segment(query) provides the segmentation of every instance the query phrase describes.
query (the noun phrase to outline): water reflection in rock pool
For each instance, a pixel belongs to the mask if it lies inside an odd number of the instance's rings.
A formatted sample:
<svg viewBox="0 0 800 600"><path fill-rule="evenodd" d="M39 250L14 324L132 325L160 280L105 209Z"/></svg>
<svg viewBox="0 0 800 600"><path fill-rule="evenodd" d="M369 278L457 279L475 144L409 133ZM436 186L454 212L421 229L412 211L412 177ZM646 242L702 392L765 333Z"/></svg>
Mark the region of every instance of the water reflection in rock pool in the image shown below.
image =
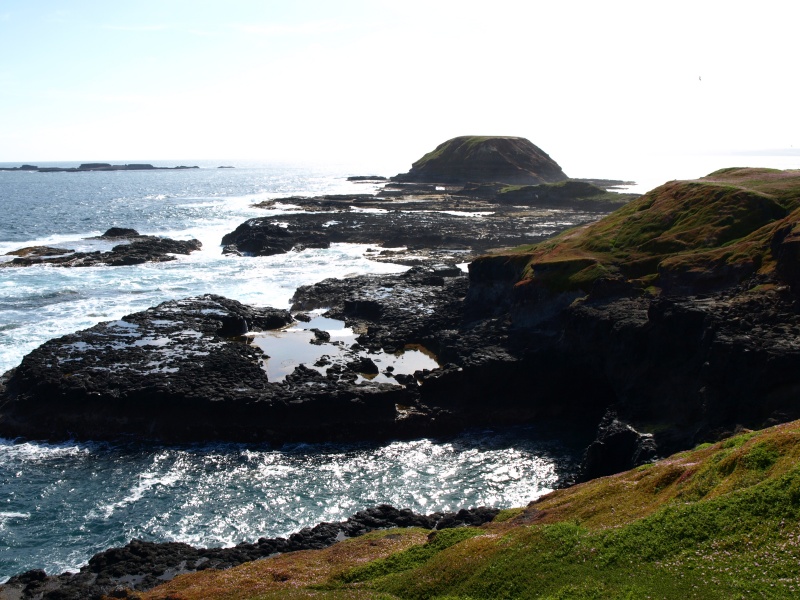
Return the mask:
<svg viewBox="0 0 800 600"><path fill-rule="evenodd" d="M342 321L315 315L309 322L299 322L286 330L261 332L248 336L250 341L258 346L265 354L264 367L270 382L278 382L283 380L302 364L325 375L331 367L357 374L356 382L370 381L378 383L396 384L395 375L412 375L419 370L433 370L440 366L434 355L421 346L412 346L395 353L371 352L355 347L356 334ZM373 369L365 366L363 361L371 361Z"/></svg>

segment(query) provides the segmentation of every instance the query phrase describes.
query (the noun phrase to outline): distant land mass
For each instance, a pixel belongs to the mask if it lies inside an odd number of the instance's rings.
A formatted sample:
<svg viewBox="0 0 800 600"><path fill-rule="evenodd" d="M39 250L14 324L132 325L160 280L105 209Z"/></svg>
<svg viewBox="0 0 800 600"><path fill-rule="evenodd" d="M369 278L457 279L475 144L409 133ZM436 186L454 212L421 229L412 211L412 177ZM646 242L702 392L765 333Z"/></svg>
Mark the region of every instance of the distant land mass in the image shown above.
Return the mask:
<svg viewBox="0 0 800 600"><path fill-rule="evenodd" d="M41 167L25 164L19 167L0 168L0 171L20 171L43 172L74 172L97 171L127 171L150 170L171 170L198 169L198 166L155 167L151 164L142 163L136 164L115 165L108 163L84 163L77 167Z"/></svg>

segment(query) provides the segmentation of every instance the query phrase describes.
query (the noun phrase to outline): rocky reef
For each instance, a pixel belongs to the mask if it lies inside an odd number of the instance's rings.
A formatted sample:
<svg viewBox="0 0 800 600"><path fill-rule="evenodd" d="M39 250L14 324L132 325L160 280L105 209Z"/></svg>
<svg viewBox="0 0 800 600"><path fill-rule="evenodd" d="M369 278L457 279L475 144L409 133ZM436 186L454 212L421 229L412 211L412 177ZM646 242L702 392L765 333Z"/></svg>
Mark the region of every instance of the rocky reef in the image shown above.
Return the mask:
<svg viewBox="0 0 800 600"><path fill-rule="evenodd" d="M532 185L562 181L568 179L556 162L543 151L525 138L501 136L460 136L444 142L415 162L409 172L397 175L393 179L400 182L431 183L503 182L509 184Z"/></svg>
<svg viewBox="0 0 800 600"><path fill-rule="evenodd" d="M569 180L553 160L528 140L512 137L474 137L464 136L447 141L415 163L410 172L388 179L373 175L347 177L350 181L380 185L374 194L329 195L313 197L293 197L270 200L256 206L267 208L289 205L301 207L303 212L250 219L222 239L223 253L262 256L312 248L325 248L337 242L365 243L391 249L391 261L412 265L449 261L464 262L489 251L529 242L532 235L549 236L568 227L592 221L640 195L611 190L632 182L616 180Z"/></svg>
<svg viewBox="0 0 800 600"><path fill-rule="evenodd" d="M332 243L344 242L369 244L385 250L371 258L413 265L448 261L465 262L492 250L516 246L531 241L531 236L550 236L569 227L591 222L640 195L614 192L599 186L612 187L619 182L609 181L581 182L572 180L563 183L521 187L495 183L482 185L448 186L390 183L384 185L376 194L334 195L315 197L291 197L268 201L259 206L273 208L284 205L300 206L303 211L250 219L222 238L223 253L262 256L312 248L327 248Z"/></svg>
<svg viewBox="0 0 800 600"><path fill-rule="evenodd" d="M600 220L541 243L473 260L467 278L452 264L427 264L398 275L327 280L296 291L293 311L323 310L353 329L352 341L331 341L326 331L306 335L325 350L280 380L270 380L264 367L268 355L251 332L291 324L288 312L267 326L259 310L213 296L173 302L42 345L5 376L0 431L3 435L53 438L134 435L164 440L223 439L271 441L408 437L446 433L472 424L564 419L570 428L597 428L584 465L586 477L618 471L648 459L718 437L739 427L756 427L800 416L795 390L800 389L800 323L794 231L800 218L800 179L796 172L731 169L695 181L667 183ZM418 346L435 357L435 364L405 374L380 369L381 352L400 352Z"/></svg>
<svg viewBox="0 0 800 600"><path fill-rule="evenodd" d="M74 436L94 439L127 435L163 440L264 440L272 442L408 437L443 434L476 424L506 424L546 420L561 431L585 434L584 479L607 475L749 428L760 428L800 417L800 172L763 169L724 169L697 180L668 182L599 220L566 231L549 240L479 257L470 264L468 278L452 263L426 263L403 274L332 279L298 289L290 312L250 307L215 295L175 301L48 342L31 353L0 381L0 431L1 435L56 439ZM280 378L267 375L271 350L259 343L260 333L308 322L303 335L323 352ZM354 216L308 213L284 226L263 219L248 223L229 243L246 252L249 230L292 231L296 223L325 236L325 222ZM436 363L404 373L386 367L385 355L424 350ZM335 340L307 313L320 310L352 329L352 340ZM353 242L366 221L353 220L340 239ZM388 213L365 213L390 224L386 232L402 227ZM426 244L444 244L435 226L418 236L431 235ZM521 188L502 192L527 196L531 191Z"/></svg>
<svg viewBox="0 0 800 600"><path fill-rule="evenodd" d="M175 260L175 254L187 255L202 248L201 242L195 239L183 241L155 236L140 235L135 229L112 227L96 239L110 241L124 240L124 242L115 246L109 251L78 252L68 249L43 246L25 247L6 254L17 257L5 262L0 262L0 267L20 267L44 264L63 267L84 267L104 265L113 266L127 266L141 264L147 262L165 262Z"/></svg>

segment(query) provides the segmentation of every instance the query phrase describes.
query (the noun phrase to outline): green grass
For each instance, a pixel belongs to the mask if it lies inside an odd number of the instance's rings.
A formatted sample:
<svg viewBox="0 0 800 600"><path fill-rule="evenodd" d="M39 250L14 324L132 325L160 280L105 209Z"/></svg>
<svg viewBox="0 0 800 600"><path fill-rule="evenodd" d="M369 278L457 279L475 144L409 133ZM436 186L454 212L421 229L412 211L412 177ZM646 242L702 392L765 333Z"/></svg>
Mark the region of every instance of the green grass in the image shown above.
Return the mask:
<svg viewBox="0 0 800 600"><path fill-rule="evenodd" d="M457 151L468 156L475 147L491 139L503 139L505 136L460 136L446 141L439 145L432 151L426 154L417 161L413 163L412 168L419 169L429 162L440 158L444 155L452 154Z"/></svg>
<svg viewBox="0 0 800 600"><path fill-rule="evenodd" d="M582 510L565 510L566 519L551 523L520 526L488 544L486 537L469 539L415 570L374 582L374 589L401 598L467 597L476 598L788 598L800 596L800 469L797 465L797 423L790 441L779 432L738 436L734 444L721 444L682 454L682 469L664 462L617 477L590 483L592 500L625 510L624 504L646 504L648 498L661 496L660 505L649 515L616 523L605 519L581 519ZM685 477L699 461L701 473L714 473L713 483L702 477ZM575 492L563 491L562 503L575 505ZM625 492L615 486L625 480ZM537 509L546 510L546 500ZM667 485L654 485L654 479Z"/></svg>
<svg viewBox="0 0 800 600"><path fill-rule="evenodd" d="M393 574L411 570L426 563L436 554L464 540L480 534L480 530L469 527L463 527L433 532L429 537L429 541L421 546L414 546L404 551L353 569L343 574L340 578L344 583L373 580Z"/></svg>

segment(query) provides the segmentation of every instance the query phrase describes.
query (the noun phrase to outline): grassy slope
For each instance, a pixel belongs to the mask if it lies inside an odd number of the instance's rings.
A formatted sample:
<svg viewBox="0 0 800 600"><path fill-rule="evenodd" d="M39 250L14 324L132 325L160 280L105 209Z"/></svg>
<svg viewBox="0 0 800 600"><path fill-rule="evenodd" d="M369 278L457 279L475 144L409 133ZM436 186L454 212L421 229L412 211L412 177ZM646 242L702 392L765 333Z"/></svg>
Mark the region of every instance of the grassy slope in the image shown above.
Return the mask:
<svg viewBox="0 0 800 600"><path fill-rule="evenodd" d="M326 550L293 553L228 570L183 576L147 594L145 598L486 598L785 598L800 597L800 422L793 422L756 433L747 433L626 472L554 492L525 508L506 511L486 527L444 531L428 537L422 530L394 530L345 541Z"/></svg>
<svg viewBox="0 0 800 600"><path fill-rule="evenodd" d="M587 292L598 278L624 281L638 288L660 287L676 277L718 279L729 284L757 272L771 272L776 265L769 249L774 232L784 225L800 223L800 171L734 168L720 170L698 180L670 182L631 202L600 221L576 230L571 230L541 244L519 247L509 253L526 257L528 263L519 285L542 283L554 291L579 290ZM478 261L503 260L497 257L484 257Z"/></svg>
<svg viewBox="0 0 800 600"><path fill-rule="evenodd" d="M412 167L419 169L432 160L436 160L446 154L452 154L455 149L461 148L465 155L470 155L474 148L478 147L484 142L491 139L521 139L513 136L460 136L446 141L439 145L432 151L428 153L413 163Z"/></svg>

